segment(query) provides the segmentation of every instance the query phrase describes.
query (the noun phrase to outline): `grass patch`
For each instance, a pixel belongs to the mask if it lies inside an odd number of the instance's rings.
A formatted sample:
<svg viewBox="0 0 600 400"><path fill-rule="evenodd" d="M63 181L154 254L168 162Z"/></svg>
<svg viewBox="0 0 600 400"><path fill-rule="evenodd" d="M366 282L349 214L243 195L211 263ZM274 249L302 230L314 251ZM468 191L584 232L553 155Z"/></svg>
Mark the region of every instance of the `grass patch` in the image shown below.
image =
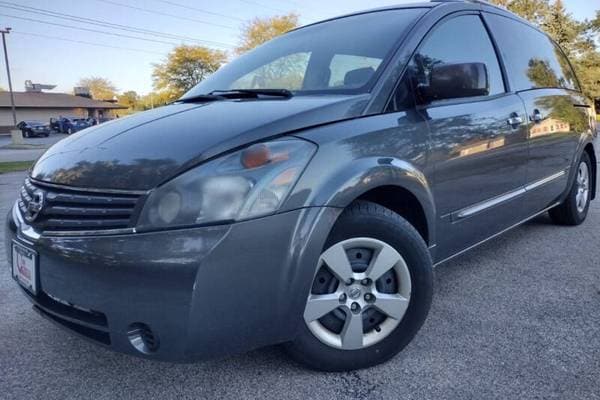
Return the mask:
<svg viewBox="0 0 600 400"><path fill-rule="evenodd" d="M0 174L9 172L22 171L27 170L32 165L34 161L20 161L16 162L0 162Z"/></svg>

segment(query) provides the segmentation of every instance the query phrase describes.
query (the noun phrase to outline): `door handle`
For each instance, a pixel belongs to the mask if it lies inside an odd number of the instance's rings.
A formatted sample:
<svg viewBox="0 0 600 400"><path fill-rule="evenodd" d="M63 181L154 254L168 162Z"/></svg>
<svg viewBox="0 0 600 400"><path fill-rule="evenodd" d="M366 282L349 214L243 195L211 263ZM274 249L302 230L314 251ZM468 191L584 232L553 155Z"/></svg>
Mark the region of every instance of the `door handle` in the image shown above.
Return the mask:
<svg viewBox="0 0 600 400"><path fill-rule="evenodd" d="M508 125L509 125L514 128L519 125L523 123L523 119L515 112L513 112L507 120Z"/></svg>
<svg viewBox="0 0 600 400"><path fill-rule="evenodd" d="M530 118L532 122L536 123L540 123L543 119L541 112L537 109L536 108L533 112L532 116Z"/></svg>

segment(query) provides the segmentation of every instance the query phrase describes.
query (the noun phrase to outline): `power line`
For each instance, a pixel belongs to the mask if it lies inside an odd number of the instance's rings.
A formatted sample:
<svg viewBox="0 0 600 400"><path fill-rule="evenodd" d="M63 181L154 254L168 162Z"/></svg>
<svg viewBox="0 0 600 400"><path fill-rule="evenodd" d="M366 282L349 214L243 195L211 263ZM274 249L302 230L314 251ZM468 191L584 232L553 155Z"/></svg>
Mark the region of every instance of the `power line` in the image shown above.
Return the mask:
<svg viewBox="0 0 600 400"><path fill-rule="evenodd" d="M46 21L25 17L6 14L0 14L1 16L23 20L33 22L65 28L86 31L114 36L134 39L157 43L173 45L177 45L177 43L153 39L145 38L129 35L118 33L110 32L94 29L74 26Z"/></svg>
<svg viewBox="0 0 600 400"><path fill-rule="evenodd" d="M186 20L203 24L210 25L226 29L233 30L237 30L237 28L229 25L225 25L217 24L205 21L187 17L179 15L166 13L158 11L140 7L120 3L115 1L107 0L95 0L97 1L118 6L136 10L155 14L163 16L167 16L183 20Z"/></svg>
<svg viewBox="0 0 600 400"><path fill-rule="evenodd" d="M29 32L16 31L12 31L12 33L29 36L38 37L46 39L58 40L76 43L108 48L147 53L150 54L165 55L165 53L157 52L153 51L127 47L123 47L103 44L97 43L66 38L47 35L38 34Z"/></svg>
<svg viewBox="0 0 600 400"><path fill-rule="evenodd" d="M221 17L230 19L242 22L246 21L245 20L240 18L235 17L224 14L214 12L203 9L182 4L173 1L167 0L154 0L152 1L168 4L185 9L197 11L203 13Z"/></svg>
<svg viewBox="0 0 600 400"><path fill-rule="evenodd" d="M35 7L23 6L13 3L2 1L0 1L0 7L3 7L15 10L34 14L41 15L83 23L127 31L129 32L140 33L152 36L173 39L201 42L207 42L207 41L200 39L187 36L165 33L147 29L113 23L106 21L68 14L60 13Z"/></svg>
<svg viewBox="0 0 600 400"><path fill-rule="evenodd" d="M65 28L86 31L108 35L127 38L145 41L171 45L175 46L179 44L179 43L165 41L161 40L145 38L136 36L119 33L111 32L88 28L74 26L46 21L25 17L6 14L0 14L2 16L33 22ZM221 44L217 44L217 46L224 47L230 47L230 45Z"/></svg>

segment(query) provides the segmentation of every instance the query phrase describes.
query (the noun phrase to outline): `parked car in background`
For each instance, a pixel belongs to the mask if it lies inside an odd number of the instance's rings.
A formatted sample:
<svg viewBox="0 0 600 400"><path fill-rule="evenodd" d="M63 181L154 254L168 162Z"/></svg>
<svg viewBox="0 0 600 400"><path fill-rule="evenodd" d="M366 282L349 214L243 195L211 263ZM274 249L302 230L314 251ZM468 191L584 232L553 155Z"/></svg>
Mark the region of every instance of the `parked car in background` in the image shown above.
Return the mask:
<svg viewBox="0 0 600 400"><path fill-rule="evenodd" d="M71 120L71 130L67 132L69 134L74 133L89 127L93 125L93 123L92 119L88 118L76 118Z"/></svg>
<svg viewBox="0 0 600 400"><path fill-rule="evenodd" d="M433 267L547 211L555 224L576 226L584 222L596 193L597 166L591 102L584 96L569 61L558 45L537 28L503 9L478 2L441 1L383 8L328 20L289 32L228 63L172 104L81 132L78 140L64 140L54 145L35 163L23 185L6 224L6 248L13 275L36 310L59 325L112 349L156 360L183 361L203 359L285 342L290 356L312 368L337 371L368 367L388 360L410 343L427 317L433 294ZM591 240L574 229L560 234L589 246ZM528 271L507 267L504 272L517 280ZM567 282L571 290L586 290L590 282ZM504 315L497 325L510 332L510 319Z"/></svg>
<svg viewBox="0 0 600 400"><path fill-rule="evenodd" d="M59 132L61 131L60 126L59 118L50 118L49 122L49 126L52 132Z"/></svg>
<svg viewBox="0 0 600 400"><path fill-rule="evenodd" d="M51 131L50 126L40 121L33 121L22 121L17 124L17 128L21 130L23 137L29 138L30 137L48 137Z"/></svg>
<svg viewBox="0 0 600 400"><path fill-rule="evenodd" d="M51 118L50 123L51 128L61 133L71 134L91 126L93 126L92 119L88 118L74 117L62 117L62 116L56 119Z"/></svg>

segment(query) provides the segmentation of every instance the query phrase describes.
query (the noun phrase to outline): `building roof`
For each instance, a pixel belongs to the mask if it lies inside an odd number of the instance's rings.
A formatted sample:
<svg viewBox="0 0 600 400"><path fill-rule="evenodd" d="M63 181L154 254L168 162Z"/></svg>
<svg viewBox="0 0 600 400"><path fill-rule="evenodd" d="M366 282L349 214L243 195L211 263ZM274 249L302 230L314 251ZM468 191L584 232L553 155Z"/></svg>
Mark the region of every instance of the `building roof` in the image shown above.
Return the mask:
<svg viewBox="0 0 600 400"><path fill-rule="evenodd" d="M65 93L24 92L14 92L15 106L18 108L84 108L107 109L125 109L126 107L118 104L95 100ZM0 92L0 108L11 108L10 92Z"/></svg>

